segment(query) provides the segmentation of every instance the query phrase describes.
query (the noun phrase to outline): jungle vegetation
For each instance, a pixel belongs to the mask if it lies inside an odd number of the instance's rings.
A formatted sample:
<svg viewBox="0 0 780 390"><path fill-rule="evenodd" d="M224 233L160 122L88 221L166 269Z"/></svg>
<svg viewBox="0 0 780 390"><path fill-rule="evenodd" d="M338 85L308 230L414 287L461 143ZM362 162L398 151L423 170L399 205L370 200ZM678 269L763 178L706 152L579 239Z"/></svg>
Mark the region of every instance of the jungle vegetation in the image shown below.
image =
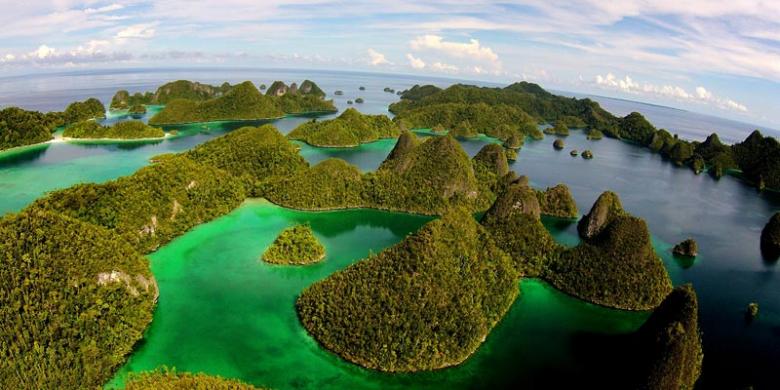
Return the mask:
<svg viewBox="0 0 780 390"><path fill-rule="evenodd" d="M437 369L458 364L474 352L497 322L501 319L518 294L516 277L507 255L497 248L489 233L476 222L467 210L456 208L445 213L440 219L430 222L398 244L306 288L295 303L299 316L306 330L325 347L347 360L365 367L390 372L402 372Z"/></svg>
<svg viewBox="0 0 780 390"><path fill-rule="evenodd" d="M105 107L98 99L90 98L82 102L74 102L68 105L63 114L64 123L67 125L90 119L101 119L105 118Z"/></svg>
<svg viewBox="0 0 780 390"><path fill-rule="evenodd" d="M320 121L315 120L302 124L289 133L287 138L303 141L311 145L325 147L350 147L357 146L362 143L372 142L384 138L394 138L400 136L400 130L397 124L392 122L386 115L365 115L353 108L349 108L336 118L330 120Z"/></svg>
<svg viewBox="0 0 780 390"><path fill-rule="evenodd" d="M266 250L262 255L262 259L267 262L275 264L296 265L303 265L315 263L321 261L325 256L325 249L317 239L309 225L300 224L283 230Z"/></svg>
<svg viewBox="0 0 780 390"><path fill-rule="evenodd" d="M104 126L93 120L88 120L76 123L69 126L63 131L63 137L93 139L128 139L161 138L165 136L164 130L158 128L149 126L139 120L123 121L119 122L111 126Z"/></svg>
<svg viewBox="0 0 780 390"><path fill-rule="evenodd" d="M257 387L232 379L227 379L216 376L211 376L200 373L179 373L172 370L163 369L154 371L139 373L131 373L125 385L125 390L257 390Z"/></svg>
<svg viewBox="0 0 780 390"><path fill-rule="evenodd" d="M50 114L45 114L35 111L29 111L15 107L9 107L4 109L0 110L0 150L39 143L48 141L54 138L52 134L56 127L63 124L62 115Z"/></svg>

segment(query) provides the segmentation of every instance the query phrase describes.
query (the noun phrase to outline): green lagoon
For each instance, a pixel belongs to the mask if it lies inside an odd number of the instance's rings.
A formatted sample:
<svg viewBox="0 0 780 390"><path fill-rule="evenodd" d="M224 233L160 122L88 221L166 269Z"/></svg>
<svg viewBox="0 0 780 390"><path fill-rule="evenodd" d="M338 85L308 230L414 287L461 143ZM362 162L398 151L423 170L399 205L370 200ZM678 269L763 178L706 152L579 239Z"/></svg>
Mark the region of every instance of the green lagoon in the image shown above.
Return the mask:
<svg viewBox="0 0 780 390"><path fill-rule="evenodd" d="M443 388L505 385L516 383L519 376L531 384L544 369L554 367L564 373L577 375L579 363L569 355L575 338L582 333L609 334L632 332L643 323L648 314L607 309L574 299L537 280L525 280L520 283L521 295L507 316L473 357L461 366L434 372L396 375L380 373L355 366L320 348L300 324L294 306L295 299L305 287L368 255L394 244L429 220L425 217L363 209L359 210L324 212L305 212L286 209L262 200L250 200L228 215L200 226L150 255L151 266L160 286L160 297L152 324L134 354L107 387L120 389L127 372L151 370L161 366L174 367L178 370L216 374L274 388L388 388L427 387ZM315 234L325 247L327 255L323 262L307 266L276 266L261 261L260 256L283 228L309 222ZM572 239L550 223L550 229L565 241Z"/></svg>

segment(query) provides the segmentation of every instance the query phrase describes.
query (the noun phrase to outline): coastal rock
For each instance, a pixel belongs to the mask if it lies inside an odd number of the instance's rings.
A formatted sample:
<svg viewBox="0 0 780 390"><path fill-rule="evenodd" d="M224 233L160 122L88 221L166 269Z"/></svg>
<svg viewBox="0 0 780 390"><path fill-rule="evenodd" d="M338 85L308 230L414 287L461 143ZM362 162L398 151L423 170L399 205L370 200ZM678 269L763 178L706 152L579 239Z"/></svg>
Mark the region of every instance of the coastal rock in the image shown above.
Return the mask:
<svg viewBox="0 0 780 390"><path fill-rule="evenodd" d="M578 152L576 149L574 149L570 151L570 155L573 157L577 157L579 153Z"/></svg>
<svg viewBox="0 0 780 390"><path fill-rule="evenodd" d="M553 145L554 149L558 150L562 150L565 147L564 142L562 139L556 139L553 143Z"/></svg>
<svg viewBox="0 0 780 390"><path fill-rule="evenodd" d="M745 314L747 320L752 320L757 317L757 316L759 312L759 307L758 303L754 302L752 302L748 304Z"/></svg>
<svg viewBox="0 0 780 390"><path fill-rule="evenodd" d="M274 81L268 88L266 92L266 96L278 96L276 97L282 96L288 93L289 88L284 82L280 81Z"/></svg>
<svg viewBox="0 0 780 390"><path fill-rule="evenodd" d="M673 254L680 256L696 257L698 253L698 247L696 241L690 238L683 241L674 246L673 250Z"/></svg>
<svg viewBox="0 0 780 390"><path fill-rule="evenodd" d="M776 212L770 219L763 229L761 235L760 244L762 253L766 259L776 260L780 255L780 212Z"/></svg>
<svg viewBox="0 0 780 390"><path fill-rule="evenodd" d="M591 239L598 235L615 217L625 214L618 196L615 192L607 191L600 195L592 207L589 213L582 218L578 224L578 231L581 237L586 240Z"/></svg>
<svg viewBox="0 0 780 390"><path fill-rule="evenodd" d="M593 157L593 153L589 150L584 150L581 154L581 155L583 159L592 159Z"/></svg>

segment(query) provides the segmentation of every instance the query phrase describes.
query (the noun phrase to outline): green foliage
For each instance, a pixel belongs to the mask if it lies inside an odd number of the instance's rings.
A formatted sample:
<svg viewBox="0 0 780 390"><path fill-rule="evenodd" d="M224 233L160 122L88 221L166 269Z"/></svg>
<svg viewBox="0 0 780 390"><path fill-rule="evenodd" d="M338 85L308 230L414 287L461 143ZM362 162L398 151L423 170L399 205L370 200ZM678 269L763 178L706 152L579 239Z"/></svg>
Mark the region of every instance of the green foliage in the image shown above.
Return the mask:
<svg viewBox="0 0 780 390"><path fill-rule="evenodd" d="M332 120L307 122L299 126L287 135L290 139L301 140L311 145L332 147L337 146L356 146L362 143L372 142L384 138L394 138L400 136L400 130L398 125L394 123L385 115L365 115L353 108L349 108L338 117Z"/></svg>
<svg viewBox="0 0 780 390"><path fill-rule="evenodd" d="M404 372L436 369L459 364L478 348L492 328L503 316L517 295L516 275L506 254L496 247L488 232L475 222L469 211L458 209L446 213L441 219L430 222L398 244L308 287L297 300L296 307L304 327L326 348L352 362L368 368L392 372Z"/></svg>
<svg viewBox="0 0 780 390"><path fill-rule="evenodd" d="M769 260L776 260L780 255L780 212L776 212L769 220L762 230L760 241L760 247L764 257Z"/></svg>
<svg viewBox="0 0 780 390"><path fill-rule="evenodd" d="M504 141L503 146L508 149L520 149L524 145L525 137L520 135L516 133L510 136Z"/></svg>
<svg viewBox="0 0 780 390"><path fill-rule="evenodd" d="M693 389L701 373L703 355L700 332L698 326L698 303L696 294L691 285L687 284L676 288L666 297L636 334L636 341L629 346L636 352L636 360L631 363L636 371L636 380L628 388L659 389Z"/></svg>
<svg viewBox="0 0 780 390"><path fill-rule="evenodd" d="M154 96L156 95L151 92L142 93L138 92L132 95L126 90L118 90L112 98L110 105L110 109L114 110L129 109L140 106L156 103Z"/></svg>
<svg viewBox="0 0 780 390"><path fill-rule="evenodd" d="M311 264L321 261L325 255L325 249L318 241L309 225L297 225L292 227L285 229L280 233L271 245L262 255L263 260L270 263L279 264L302 265Z"/></svg>
<svg viewBox="0 0 780 390"><path fill-rule="evenodd" d="M553 187L549 187L544 191L536 191L537 198L541 209L541 214L561 218L578 218L578 212L577 206L569 189L565 184L559 184Z"/></svg>
<svg viewBox="0 0 780 390"><path fill-rule="evenodd" d="M309 85L311 93L286 93L290 89L281 82L275 82L264 96L249 80L234 86L224 87L217 93L208 99L197 97L193 98L179 97L180 94L170 94L170 98L166 98L166 107L150 119L150 124L172 124L226 120L256 120L281 117L286 114L329 111L336 111L332 101L323 100L321 95L316 92L319 88L315 84Z"/></svg>
<svg viewBox="0 0 780 390"><path fill-rule="evenodd" d="M441 91L441 88L431 85L427 85L421 86L417 84L411 88L402 92L401 99L415 100L419 100L425 97L436 93Z"/></svg>
<svg viewBox="0 0 780 390"><path fill-rule="evenodd" d="M141 104L136 104L131 107L128 112L132 115L142 115L146 113L147 111L146 106Z"/></svg>
<svg viewBox="0 0 780 390"><path fill-rule="evenodd" d="M736 144L732 147L735 160L745 177L757 185L762 183L767 187L774 189L780 189L780 144L774 137L764 137L757 129L747 137L743 142Z"/></svg>
<svg viewBox="0 0 780 390"><path fill-rule="evenodd" d="M171 370L164 369L155 371L130 374L126 383L125 390L256 390L257 388L251 385L232 379L225 379L218 376L211 376L200 373L195 374L189 373L178 373Z"/></svg>
<svg viewBox="0 0 780 390"><path fill-rule="evenodd" d="M100 119L105 118L105 107L98 99L90 98L82 102L74 102L69 105L64 112L64 116L63 117L65 124L70 124L91 119Z"/></svg>
<svg viewBox="0 0 780 390"><path fill-rule="evenodd" d="M103 126L93 120L87 120L70 125L63 132L63 137L75 138L98 139L131 139L154 138L161 138L165 136L164 130L158 128L149 126L138 120L118 122L112 126Z"/></svg>
<svg viewBox="0 0 780 390"><path fill-rule="evenodd" d="M600 130L596 129L590 129L587 133L586 138L590 140L601 140L604 136L604 135Z"/></svg>
<svg viewBox="0 0 780 390"><path fill-rule="evenodd" d="M151 319L157 288L146 261L117 235L103 228L55 213L36 211L27 211L0 219L0 323L0 384L6 389L67 389L98 388L110 378L137 341Z"/></svg>
<svg viewBox="0 0 780 390"><path fill-rule="evenodd" d="M587 127L587 123L583 119L576 116L568 115L569 116L564 116L559 119L555 123L562 123L562 125L568 128L574 128L579 129Z"/></svg>
<svg viewBox="0 0 780 390"><path fill-rule="evenodd" d="M102 184L80 184L67 189L56 191L34 202L28 209L54 211L113 230L141 253L147 253L199 224L225 214L240 204L245 198L244 186L236 178L216 168L195 162L183 156L178 156L138 170L135 174Z"/></svg>
<svg viewBox="0 0 780 390"><path fill-rule="evenodd" d="M508 106L533 118L533 123L541 120L552 122L562 118L569 122L575 122L571 117L579 118L582 122L576 121L578 125L585 123L587 127L614 132L617 127L617 118L605 111L595 102L588 99L581 100L559 96L551 94L535 84L523 82L513 84L504 88L497 88L479 87L459 84L451 86L443 90L437 90L430 86L427 92L413 98L403 99L399 102L392 104L389 109L395 114L403 117L426 107L445 104L460 104L471 105L484 104L490 107ZM502 123L519 124L527 121L514 121L503 120ZM423 119L433 119L433 113L427 113Z"/></svg>
<svg viewBox="0 0 780 390"><path fill-rule="evenodd" d="M35 111L29 111L14 107L10 107L0 110L0 150L21 146L45 142L53 138L52 133L53 129L56 124L55 119L39 112Z"/></svg>
<svg viewBox="0 0 780 390"><path fill-rule="evenodd" d="M544 274L544 278L557 288L569 294L585 300L606 306L630 310L647 310L658 306L672 288L670 279L662 262L654 252L646 223L640 219L621 212L611 217L601 231L575 248L567 249L551 260Z"/></svg>
<svg viewBox="0 0 780 390"><path fill-rule="evenodd" d="M299 171L308 167L308 163L298 154L297 148L293 145L271 125L265 125L258 127L244 127L209 141L185 153L185 157L204 165L221 169L243 180L251 188L255 182L267 181L276 176L287 177Z"/></svg>
<svg viewBox="0 0 780 390"><path fill-rule="evenodd" d="M413 128L431 128L439 125L452 130L453 136L471 137L481 133L504 140L508 139L512 135L520 131L519 124L535 122L533 118L521 110L508 105L489 105L485 103L468 104L464 103L445 103L439 104L426 105L398 113L396 119L406 121Z"/></svg>
<svg viewBox="0 0 780 390"><path fill-rule="evenodd" d="M325 97L325 93L317 84L310 80L304 80L298 89L298 93L304 95L312 95L321 98Z"/></svg>
<svg viewBox="0 0 780 390"><path fill-rule="evenodd" d="M619 129L619 138L634 142L646 146L651 142L656 130L654 126L649 122L638 112L633 112L620 120Z"/></svg>
<svg viewBox="0 0 780 390"><path fill-rule="evenodd" d="M167 103L166 107L149 120L152 125L216 121L221 120L253 120L278 117L285 115L272 98L262 95L251 82L247 81L235 86L225 95L214 99L198 102L191 100L176 99Z"/></svg>
<svg viewBox="0 0 780 390"><path fill-rule="evenodd" d="M361 173L357 168L340 159L331 158L322 161L310 169L303 169L291 175L278 176L262 187L261 194L272 202L293 208L315 210L367 207L366 201L363 197L364 185Z"/></svg>
<svg viewBox="0 0 780 390"><path fill-rule="evenodd" d="M567 126L564 121L558 120L553 127L549 127L543 130L545 134L561 136L569 136L569 130Z"/></svg>

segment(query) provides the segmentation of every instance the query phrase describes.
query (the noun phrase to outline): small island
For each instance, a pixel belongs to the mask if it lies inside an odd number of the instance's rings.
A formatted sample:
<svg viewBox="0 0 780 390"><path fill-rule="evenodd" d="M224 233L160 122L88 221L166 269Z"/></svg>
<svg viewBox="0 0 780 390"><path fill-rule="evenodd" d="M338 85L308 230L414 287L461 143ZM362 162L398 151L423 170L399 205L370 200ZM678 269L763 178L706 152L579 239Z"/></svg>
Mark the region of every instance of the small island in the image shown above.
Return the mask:
<svg viewBox="0 0 780 390"><path fill-rule="evenodd" d="M561 120L558 120L553 127L549 127L544 130L545 134L561 136L565 137L569 135L569 129L565 122Z"/></svg>
<svg viewBox="0 0 780 390"><path fill-rule="evenodd" d="M575 157L577 157L579 153L578 152L576 149L572 149L570 152L570 156Z"/></svg>
<svg viewBox="0 0 780 390"><path fill-rule="evenodd" d="M564 149L565 145L563 140L559 138L554 141L553 144L554 149L559 150L560 150Z"/></svg>
<svg viewBox="0 0 780 390"><path fill-rule="evenodd" d="M126 140L149 139L156 139L165 137L164 131L160 128L149 126L138 120L125 121L119 122L111 126L104 126L93 120L87 120L68 126L63 133L64 138L101 140L106 139Z"/></svg>
<svg viewBox="0 0 780 390"><path fill-rule="evenodd" d="M364 99L360 97L356 99L355 98L355 103L360 104L364 103Z"/></svg>
<svg viewBox="0 0 780 390"><path fill-rule="evenodd" d="M759 311L759 307L758 303L754 302L752 302L747 305L746 313L745 311L746 319L751 320L755 319L758 315Z"/></svg>
<svg viewBox="0 0 780 390"><path fill-rule="evenodd" d="M776 260L780 255L780 212L776 212L769 220L762 230L760 241L760 247L764 257L769 260Z"/></svg>
<svg viewBox="0 0 780 390"><path fill-rule="evenodd" d="M297 225L283 230L262 256L263 261L274 264L295 265L306 265L316 263L325 258L325 250L321 243L318 241L309 225Z"/></svg>
<svg viewBox="0 0 780 390"><path fill-rule="evenodd" d="M127 390L170 390L198 389L219 390L259 390L259 388L234 379L228 379L217 376L212 376L201 373L181 373L165 369L155 371L138 373L130 373L125 388Z"/></svg>
<svg viewBox="0 0 780 390"><path fill-rule="evenodd" d="M674 246L673 250L673 254L677 256L688 257L696 257L698 254L698 249L697 242L690 238L681 242Z"/></svg>
<svg viewBox="0 0 780 390"><path fill-rule="evenodd" d="M594 157L592 152L589 150L585 150L581 153L581 157L584 159L588 160L593 158Z"/></svg>
<svg viewBox="0 0 780 390"><path fill-rule="evenodd" d="M397 138L400 134L400 127L384 115L366 115L353 108L349 108L335 119L320 121L313 120L297 127L288 134L288 138L303 141L311 145L321 147L351 147L385 138Z"/></svg>

